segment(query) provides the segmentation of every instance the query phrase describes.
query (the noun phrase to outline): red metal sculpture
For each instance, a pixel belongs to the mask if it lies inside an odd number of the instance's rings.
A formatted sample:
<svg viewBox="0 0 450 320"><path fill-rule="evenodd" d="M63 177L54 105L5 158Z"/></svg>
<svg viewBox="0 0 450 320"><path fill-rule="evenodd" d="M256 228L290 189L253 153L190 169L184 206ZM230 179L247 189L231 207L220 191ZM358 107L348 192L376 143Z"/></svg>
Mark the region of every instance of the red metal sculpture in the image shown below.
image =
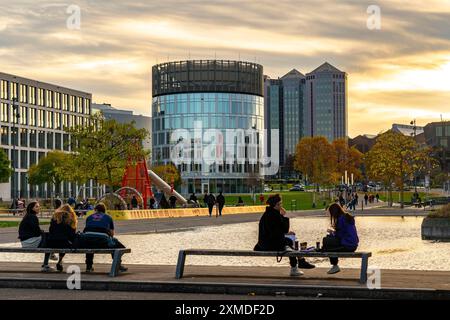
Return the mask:
<svg viewBox="0 0 450 320"><path fill-rule="evenodd" d="M143 208L147 210L148 200L153 197L150 178L149 179L148 171L145 159L142 159L134 165L129 161L122 180L122 187L131 187L135 189L142 194L143 202Z"/></svg>

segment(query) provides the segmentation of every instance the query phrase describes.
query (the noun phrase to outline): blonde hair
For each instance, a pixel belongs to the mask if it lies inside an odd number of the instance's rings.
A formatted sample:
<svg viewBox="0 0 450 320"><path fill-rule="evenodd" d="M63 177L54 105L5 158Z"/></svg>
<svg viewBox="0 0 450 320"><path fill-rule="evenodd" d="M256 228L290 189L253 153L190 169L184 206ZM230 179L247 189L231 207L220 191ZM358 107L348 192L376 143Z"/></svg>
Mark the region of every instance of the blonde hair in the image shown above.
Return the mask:
<svg viewBox="0 0 450 320"><path fill-rule="evenodd" d="M64 222L66 224L70 225L72 229L76 230L77 228L77 218L74 210L70 205L66 204L56 210L52 218L54 220L59 224Z"/></svg>

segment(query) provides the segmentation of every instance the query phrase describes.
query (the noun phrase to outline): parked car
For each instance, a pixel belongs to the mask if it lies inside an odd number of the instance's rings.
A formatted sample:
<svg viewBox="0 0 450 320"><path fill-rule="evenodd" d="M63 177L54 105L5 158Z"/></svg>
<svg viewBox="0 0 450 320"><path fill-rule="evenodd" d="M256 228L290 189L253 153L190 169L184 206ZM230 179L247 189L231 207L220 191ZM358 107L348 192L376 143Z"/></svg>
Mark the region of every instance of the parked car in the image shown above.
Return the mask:
<svg viewBox="0 0 450 320"><path fill-rule="evenodd" d="M271 192L273 189L272 188L268 186L264 186L263 190L265 191L263 192Z"/></svg>
<svg viewBox="0 0 450 320"><path fill-rule="evenodd" d="M290 191L305 191L304 187L303 187L299 185L297 185L293 186L293 187L288 190Z"/></svg>

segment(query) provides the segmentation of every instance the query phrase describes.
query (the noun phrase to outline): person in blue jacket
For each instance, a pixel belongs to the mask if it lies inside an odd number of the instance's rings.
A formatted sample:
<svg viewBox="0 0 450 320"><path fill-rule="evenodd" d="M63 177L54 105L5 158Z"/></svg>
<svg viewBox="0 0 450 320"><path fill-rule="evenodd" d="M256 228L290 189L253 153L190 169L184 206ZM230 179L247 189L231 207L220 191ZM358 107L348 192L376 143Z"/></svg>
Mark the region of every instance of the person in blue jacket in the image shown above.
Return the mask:
<svg viewBox="0 0 450 320"><path fill-rule="evenodd" d="M343 209L341 205L337 203L333 203L328 209L329 215L330 213L331 226L328 230L329 235L324 240L322 251L325 252L355 252L359 244L359 240L354 217ZM338 257L331 257L330 262L332 266L328 273L329 274L334 274L340 271L338 264Z"/></svg>

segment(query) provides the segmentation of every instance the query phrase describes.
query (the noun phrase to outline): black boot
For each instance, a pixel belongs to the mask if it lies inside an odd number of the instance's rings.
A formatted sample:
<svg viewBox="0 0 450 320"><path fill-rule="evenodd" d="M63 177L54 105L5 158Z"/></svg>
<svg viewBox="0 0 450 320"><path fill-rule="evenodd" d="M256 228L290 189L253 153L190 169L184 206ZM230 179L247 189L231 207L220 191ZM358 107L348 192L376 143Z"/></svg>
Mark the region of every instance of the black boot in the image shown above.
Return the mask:
<svg viewBox="0 0 450 320"><path fill-rule="evenodd" d="M315 268L315 265L311 264L304 259L306 258L301 258L300 260L299 258L298 264L298 268L305 269L311 269Z"/></svg>

